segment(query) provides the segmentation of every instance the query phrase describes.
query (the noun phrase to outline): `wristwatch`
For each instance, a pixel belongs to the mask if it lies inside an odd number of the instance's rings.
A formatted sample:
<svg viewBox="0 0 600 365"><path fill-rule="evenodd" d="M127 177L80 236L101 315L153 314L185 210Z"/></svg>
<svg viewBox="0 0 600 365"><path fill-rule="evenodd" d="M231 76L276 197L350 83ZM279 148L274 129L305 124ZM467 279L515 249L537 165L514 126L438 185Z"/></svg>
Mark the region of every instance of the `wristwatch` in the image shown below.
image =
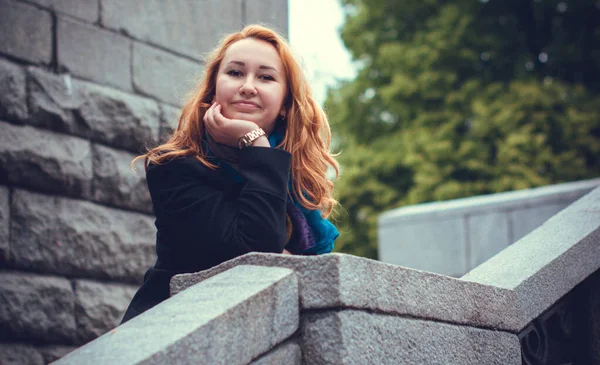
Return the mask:
<svg viewBox="0 0 600 365"><path fill-rule="evenodd" d="M262 128L258 128L248 133L247 133L238 140L238 147L241 149L249 146L257 139L261 137L266 135L266 134Z"/></svg>

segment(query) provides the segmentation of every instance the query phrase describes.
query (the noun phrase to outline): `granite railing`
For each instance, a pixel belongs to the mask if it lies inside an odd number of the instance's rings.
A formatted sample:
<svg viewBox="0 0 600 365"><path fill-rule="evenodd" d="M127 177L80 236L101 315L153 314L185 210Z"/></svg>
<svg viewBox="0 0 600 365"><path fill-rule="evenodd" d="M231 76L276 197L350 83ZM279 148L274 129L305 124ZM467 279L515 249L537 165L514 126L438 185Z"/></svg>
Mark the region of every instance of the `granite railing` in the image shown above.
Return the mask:
<svg viewBox="0 0 600 365"><path fill-rule="evenodd" d="M307 257L254 253L239 257L203 272L175 276L171 282L172 298L59 360L56 364L290 364L593 364L600 363L600 296L595 289L600 283L600 188L597 188L549 220L539 228L460 279L341 254Z"/></svg>
<svg viewBox="0 0 600 365"><path fill-rule="evenodd" d="M383 262L438 273L449 276L460 277L536 229L547 220L592 190L600 185L600 178L551 185L529 189L412 205L387 211L380 215L378 221L378 259Z"/></svg>

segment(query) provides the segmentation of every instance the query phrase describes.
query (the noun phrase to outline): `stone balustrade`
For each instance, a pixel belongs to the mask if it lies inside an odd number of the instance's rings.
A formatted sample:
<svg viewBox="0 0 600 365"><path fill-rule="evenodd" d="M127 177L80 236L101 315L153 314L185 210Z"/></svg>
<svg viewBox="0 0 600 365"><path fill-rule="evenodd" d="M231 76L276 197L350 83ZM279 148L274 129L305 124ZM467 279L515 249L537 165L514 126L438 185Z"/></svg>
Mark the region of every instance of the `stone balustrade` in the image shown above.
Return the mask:
<svg viewBox="0 0 600 365"><path fill-rule="evenodd" d="M378 231L378 256L381 261L456 277L460 277L540 226L548 219L596 187L600 185L600 179L592 179L508 192L437 202L426 203L394 209L380 215Z"/></svg>
<svg viewBox="0 0 600 365"><path fill-rule="evenodd" d="M600 282L600 189L597 188L552 218L546 223L464 277L459 279L343 254L332 254L308 257L255 253L247 254L202 272L174 276L171 282L171 298L137 318L66 356L58 364L74 364L123 355L121 364L150 364L165 361L174 364L201 363L221 363L213 356L226 346L232 354L227 363L244 364L269 363L312 364L526 364L551 363L558 358L573 361L570 352L555 350L568 348L562 341L579 340L578 362L585 363L599 359L600 296L595 289ZM262 286L287 286L271 299L262 301L262 312L257 311L254 289L272 293ZM173 329L168 341L143 334L160 332L165 328ZM551 337L552 326L567 326L560 340ZM277 339L266 344L264 336L256 333L272 333ZM571 318L585 312L585 324ZM248 337L231 341L241 334ZM246 351L249 355L242 357L239 351ZM577 295L577 300L568 300L571 295ZM144 354L131 358L130 353Z"/></svg>

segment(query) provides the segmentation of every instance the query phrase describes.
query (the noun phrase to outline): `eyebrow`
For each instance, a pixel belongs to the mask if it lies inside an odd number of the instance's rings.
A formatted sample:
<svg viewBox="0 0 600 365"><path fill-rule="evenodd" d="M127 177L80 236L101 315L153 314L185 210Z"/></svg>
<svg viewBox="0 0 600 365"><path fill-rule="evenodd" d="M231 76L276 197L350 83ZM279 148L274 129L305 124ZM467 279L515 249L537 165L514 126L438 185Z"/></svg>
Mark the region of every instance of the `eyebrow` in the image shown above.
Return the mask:
<svg viewBox="0 0 600 365"><path fill-rule="evenodd" d="M278 73L280 72L275 68L271 66L264 65L260 65L259 68L260 69L272 70ZM228 62L231 63L236 64L241 66L245 66L245 63L240 61L234 61L236 60Z"/></svg>

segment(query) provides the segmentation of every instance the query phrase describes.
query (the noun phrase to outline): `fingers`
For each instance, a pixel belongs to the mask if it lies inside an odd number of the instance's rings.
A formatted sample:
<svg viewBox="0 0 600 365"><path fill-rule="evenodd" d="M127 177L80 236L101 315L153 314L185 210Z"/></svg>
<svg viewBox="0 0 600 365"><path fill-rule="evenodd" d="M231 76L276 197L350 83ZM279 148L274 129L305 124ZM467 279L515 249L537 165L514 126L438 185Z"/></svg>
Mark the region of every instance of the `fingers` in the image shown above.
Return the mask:
<svg viewBox="0 0 600 365"><path fill-rule="evenodd" d="M204 118L203 118L205 123L209 123L215 126L220 127L229 120L221 114L222 107L219 103L214 102L205 113Z"/></svg>
<svg viewBox="0 0 600 365"><path fill-rule="evenodd" d="M206 128L211 132L212 132L218 127L216 122L214 118L214 111L216 104L217 103L213 103L206 111L203 119L205 123Z"/></svg>
<svg viewBox="0 0 600 365"><path fill-rule="evenodd" d="M213 114L212 115L214 120L218 126L223 126L228 120L227 118L223 116L221 112L223 107L219 104L217 104L213 110Z"/></svg>

